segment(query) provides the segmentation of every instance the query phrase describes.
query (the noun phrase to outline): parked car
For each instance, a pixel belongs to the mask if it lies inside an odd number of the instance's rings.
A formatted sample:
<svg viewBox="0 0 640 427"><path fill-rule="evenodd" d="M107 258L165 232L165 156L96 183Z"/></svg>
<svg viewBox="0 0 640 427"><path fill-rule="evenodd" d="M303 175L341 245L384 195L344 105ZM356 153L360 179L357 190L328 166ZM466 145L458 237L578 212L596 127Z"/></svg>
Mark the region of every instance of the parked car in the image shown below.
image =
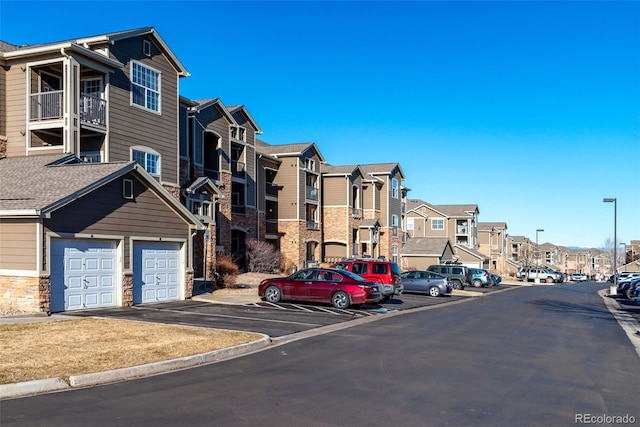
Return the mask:
<svg viewBox="0 0 640 427"><path fill-rule="evenodd" d="M409 271L401 274L401 279L403 287L403 292L424 293L434 297L436 297L450 293L452 290L452 286L447 277L430 271Z"/></svg>
<svg viewBox="0 0 640 427"><path fill-rule="evenodd" d="M430 265L427 270L447 277L451 283L453 289L460 290L464 289L464 287L471 285L471 274L468 267L456 264L443 264L439 265Z"/></svg>
<svg viewBox="0 0 640 427"><path fill-rule="evenodd" d="M530 268L526 271L525 276L525 281L533 281L539 278L540 282L553 283L561 283L563 280L563 274L559 272L545 268L539 267Z"/></svg>
<svg viewBox="0 0 640 427"><path fill-rule="evenodd" d="M493 281L490 274L487 270L476 268L469 268L472 277L471 282L473 287L484 287L493 285Z"/></svg>
<svg viewBox="0 0 640 427"><path fill-rule="evenodd" d="M621 294L628 299L633 300L635 300L637 295L640 290L640 277L636 277L629 283L624 292L624 293Z"/></svg>
<svg viewBox="0 0 640 427"><path fill-rule="evenodd" d="M396 263L385 260L369 258L351 258L332 264L331 268L349 271L362 277L367 280L380 284L380 289L382 296L381 302L385 304L392 296L401 294L403 290L400 276L401 272L399 267Z"/></svg>
<svg viewBox="0 0 640 427"><path fill-rule="evenodd" d="M630 290L631 285L634 281L640 277L640 273L629 273L623 278L618 280L617 287L617 293L622 296L631 299L632 294Z"/></svg>
<svg viewBox="0 0 640 427"><path fill-rule="evenodd" d="M494 287L500 284L502 280L502 277L499 275L494 274L492 273L491 275Z"/></svg>
<svg viewBox="0 0 640 427"><path fill-rule="evenodd" d="M355 274L334 269L309 268L298 271L287 277L266 279L261 282L258 288L258 294L263 300L274 303L285 300L305 301L310 302L329 303L336 308L344 309L362 304L377 304L381 298L378 284L369 281Z"/></svg>
<svg viewBox="0 0 640 427"><path fill-rule="evenodd" d="M587 281L587 277L586 274L577 272L576 273L572 273L570 277L570 280L574 282L580 282Z"/></svg>

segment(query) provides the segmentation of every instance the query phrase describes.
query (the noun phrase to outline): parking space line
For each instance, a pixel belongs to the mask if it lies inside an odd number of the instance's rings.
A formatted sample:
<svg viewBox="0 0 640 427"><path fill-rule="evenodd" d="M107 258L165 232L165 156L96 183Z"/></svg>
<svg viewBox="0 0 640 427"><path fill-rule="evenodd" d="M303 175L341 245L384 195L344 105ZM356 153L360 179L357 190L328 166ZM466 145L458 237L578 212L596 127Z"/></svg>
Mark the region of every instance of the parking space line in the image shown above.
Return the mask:
<svg viewBox="0 0 640 427"><path fill-rule="evenodd" d="M291 304L291 306L295 307L303 311L310 312L314 312L314 310L309 309L305 307L295 304Z"/></svg>
<svg viewBox="0 0 640 427"><path fill-rule="evenodd" d="M277 308L282 310L286 310L288 309L277 304L269 302L265 302L265 304L272 306L273 308Z"/></svg>
<svg viewBox="0 0 640 427"><path fill-rule="evenodd" d="M210 317L224 318L246 320L257 321L267 323L279 323L301 325L316 327L324 325L319 324L302 322L289 321L269 319L248 317L244 316L236 316L219 314L203 313L191 312L182 310L168 309L147 308L143 307L138 307L138 309L146 310L159 311L173 312L183 314L187 314L199 316Z"/></svg>
<svg viewBox="0 0 640 427"><path fill-rule="evenodd" d="M335 315L340 315L334 311L321 307L315 307L319 310Z"/></svg>

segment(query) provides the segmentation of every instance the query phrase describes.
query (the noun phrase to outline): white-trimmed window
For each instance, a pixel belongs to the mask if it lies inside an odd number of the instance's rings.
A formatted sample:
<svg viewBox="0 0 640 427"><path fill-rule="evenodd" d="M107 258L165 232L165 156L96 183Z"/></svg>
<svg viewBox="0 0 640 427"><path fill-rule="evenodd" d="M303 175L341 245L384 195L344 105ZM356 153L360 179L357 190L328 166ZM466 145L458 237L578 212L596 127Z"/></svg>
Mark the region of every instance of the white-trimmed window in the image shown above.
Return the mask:
<svg viewBox="0 0 640 427"><path fill-rule="evenodd" d="M315 171L316 169L316 164L314 159L313 159L310 158L305 160L305 166L307 170L311 171Z"/></svg>
<svg viewBox="0 0 640 427"><path fill-rule="evenodd" d="M152 175L156 176L160 175L160 155L156 151L146 147L132 147L131 152L131 159L135 161L141 165L148 172Z"/></svg>
<svg viewBox="0 0 640 427"><path fill-rule="evenodd" d="M432 218L431 221L431 229L434 230L444 230L444 219L442 218Z"/></svg>
<svg viewBox="0 0 640 427"><path fill-rule="evenodd" d="M414 218L412 217L408 217L407 219L406 217L406 222L407 230L414 230Z"/></svg>
<svg viewBox="0 0 640 427"><path fill-rule="evenodd" d="M392 182L392 197L396 199L399 197L399 183L397 179L393 177Z"/></svg>
<svg viewBox="0 0 640 427"><path fill-rule="evenodd" d="M397 236L398 234L398 228L399 222L398 215L394 215L396 214L392 215L392 234L393 236Z"/></svg>
<svg viewBox="0 0 640 427"><path fill-rule="evenodd" d="M138 62L132 60L131 65L131 103L154 112L160 112L160 72L145 66Z"/></svg>
<svg viewBox="0 0 640 427"><path fill-rule="evenodd" d="M230 128L230 137L233 139L239 140L245 142L246 142L246 129L241 127L234 126Z"/></svg>
<svg viewBox="0 0 640 427"><path fill-rule="evenodd" d="M392 262L397 263L398 261L398 246L396 245L392 245Z"/></svg>

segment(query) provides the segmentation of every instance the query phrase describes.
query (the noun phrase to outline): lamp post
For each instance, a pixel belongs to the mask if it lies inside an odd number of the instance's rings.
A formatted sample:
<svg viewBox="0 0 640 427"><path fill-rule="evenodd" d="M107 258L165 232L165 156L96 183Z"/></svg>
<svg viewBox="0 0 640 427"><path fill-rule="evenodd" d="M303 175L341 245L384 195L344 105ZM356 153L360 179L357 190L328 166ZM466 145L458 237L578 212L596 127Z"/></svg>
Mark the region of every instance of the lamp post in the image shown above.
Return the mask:
<svg viewBox="0 0 640 427"><path fill-rule="evenodd" d="M617 292L617 253L618 249L617 240L617 198L603 198L603 202L608 203L614 203L614 239L613 246L614 250L613 269L613 285L610 289L610 294L615 295Z"/></svg>
<svg viewBox="0 0 640 427"><path fill-rule="evenodd" d="M539 266L539 255L538 238L538 233L540 232L544 232L544 229L537 229L536 232L536 266Z"/></svg>

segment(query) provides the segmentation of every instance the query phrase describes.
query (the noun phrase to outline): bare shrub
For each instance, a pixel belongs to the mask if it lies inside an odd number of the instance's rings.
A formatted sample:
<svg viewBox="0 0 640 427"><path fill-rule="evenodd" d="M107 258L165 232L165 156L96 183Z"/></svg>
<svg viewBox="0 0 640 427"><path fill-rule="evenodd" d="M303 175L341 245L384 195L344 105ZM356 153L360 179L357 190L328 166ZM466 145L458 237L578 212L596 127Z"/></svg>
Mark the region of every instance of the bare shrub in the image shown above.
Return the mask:
<svg viewBox="0 0 640 427"><path fill-rule="evenodd" d="M271 244L265 241L261 241L256 239L249 239L247 242L247 268L249 272L270 273L277 271L280 263L280 252Z"/></svg>
<svg viewBox="0 0 640 427"><path fill-rule="evenodd" d="M236 283L236 279L239 274L239 268L230 255L225 254L218 256L216 266L216 287L221 288L231 288L235 287Z"/></svg>

